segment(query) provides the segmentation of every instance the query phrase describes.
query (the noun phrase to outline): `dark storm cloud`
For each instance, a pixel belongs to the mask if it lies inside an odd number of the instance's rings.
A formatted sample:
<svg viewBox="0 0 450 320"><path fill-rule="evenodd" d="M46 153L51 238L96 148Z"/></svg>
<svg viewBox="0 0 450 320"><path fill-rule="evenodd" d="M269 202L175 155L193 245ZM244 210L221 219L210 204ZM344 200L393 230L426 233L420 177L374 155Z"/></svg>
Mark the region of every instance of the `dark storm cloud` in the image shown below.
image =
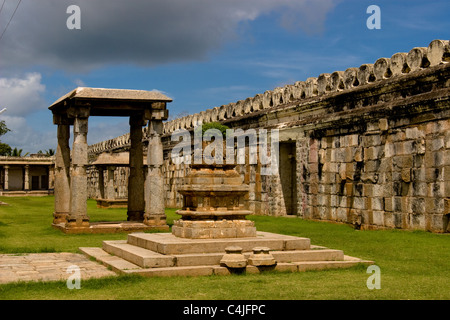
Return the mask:
<svg viewBox="0 0 450 320"><path fill-rule="evenodd" d="M302 28L303 23L295 23L295 19L323 22L325 16L334 6L333 0L202 0L125 0L23 0L21 5L0 44L0 66L44 65L71 71L84 71L107 64L129 63L148 66L174 62L180 62L204 59L210 52L220 49L221 45L236 37L236 30L240 22L253 20L262 14L276 10L280 11L280 23L291 28L295 26ZM81 30L69 30L65 25L70 14L66 13L68 5L78 5L81 10ZM303 11L308 8L306 17Z"/></svg>

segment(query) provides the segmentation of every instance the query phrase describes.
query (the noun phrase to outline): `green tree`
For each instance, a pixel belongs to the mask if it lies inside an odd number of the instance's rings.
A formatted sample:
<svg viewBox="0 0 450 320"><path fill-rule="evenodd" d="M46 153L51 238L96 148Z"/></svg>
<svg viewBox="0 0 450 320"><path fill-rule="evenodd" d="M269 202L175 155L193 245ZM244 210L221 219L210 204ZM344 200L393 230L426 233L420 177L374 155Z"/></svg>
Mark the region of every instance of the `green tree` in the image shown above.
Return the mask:
<svg viewBox="0 0 450 320"><path fill-rule="evenodd" d="M45 156L54 156L55 154L55 150L53 149L47 149L45 154L47 155Z"/></svg>
<svg viewBox="0 0 450 320"><path fill-rule="evenodd" d="M0 142L0 156L7 156L11 155L12 151L12 148L7 144Z"/></svg>
<svg viewBox="0 0 450 320"><path fill-rule="evenodd" d="M22 155L23 150L21 149L17 149L16 147L12 150L11 155L11 156L18 157L26 156L30 153L27 152L26 154Z"/></svg>
<svg viewBox="0 0 450 320"><path fill-rule="evenodd" d="M7 156L11 154L12 150L12 148L7 144L0 142L0 155L5 156ZM4 121L2 121L4 120L0 121L0 137L10 131L10 129L8 129Z"/></svg>

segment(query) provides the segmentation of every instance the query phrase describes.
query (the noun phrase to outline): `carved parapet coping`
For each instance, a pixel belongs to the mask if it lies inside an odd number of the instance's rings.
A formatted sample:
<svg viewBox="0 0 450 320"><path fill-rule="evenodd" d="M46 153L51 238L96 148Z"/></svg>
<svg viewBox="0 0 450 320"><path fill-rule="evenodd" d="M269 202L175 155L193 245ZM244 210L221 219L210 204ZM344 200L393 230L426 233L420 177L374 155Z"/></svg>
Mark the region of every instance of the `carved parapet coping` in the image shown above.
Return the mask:
<svg viewBox="0 0 450 320"><path fill-rule="evenodd" d="M450 62L450 41L446 40L433 40L429 45L427 48L427 57L430 63L430 66L433 66L441 64Z"/></svg>
<svg viewBox="0 0 450 320"><path fill-rule="evenodd" d="M359 85L362 85L370 83L375 81L374 71L373 64L364 64L359 67L357 74Z"/></svg>
<svg viewBox="0 0 450 320"><path fill-rule="evenodd" d="M350 89L359 85L359 83L357 77L358 69L353 67L351 68L346 69L343 75L343 80L345 89Z"/></svg>
<svg viewBox="0 0 450 320"><path fill-rule="evenodd" d="M210 114L210 110L205 110L207 111L201 111L200 113L200 117L202 125L204 123L206 123L211 122L210 118L211 118Z"/></svg>
<svg viewBox="0 0 450 320"><path fill-rule="evenodd" d="M311 77L307 79L305 83L305 94L306 98L309 98L317 95L318 94L317 89L317 78Z"/></svg>
<svg viewBox="0 0 450 320"><path fill-rule="evenodd" d="M379 58L375 63L373 67L374 70L373 70L376 81L378 81L389 78L392 76L392 72L390 68L391 67L390 60L391 59L385 58Z"/></svg>
<svg viewBox="0 0 450 320"><path fill-rule="evenodd" d="M219 116L220 108L218 107L216 107L212 109L211 120L213 122L215 122L219 120Z"/></svg>
<svg viewBox="0 0 450 320"><path fill-rule="evenodd" d="M318 95L323 95L331 91L331 79L330 74L324 73L318 76L317 85Z"/></svg>
<svg viewBox="0 0 450 320"><path fill-rule="evenodd" d="M253 100L253 107L254 111L258 111L263 109L263 94L256 94Z"/></svg>
<svg viewBox="0 0 450 320"><path fill-rule="evenodd" d="M271 91L265 91L263 94L263 98L262 103L263 109L267 109L273 106L272 93Z"/></svg>
<svg viewBox="0 0 450 320"><path fill-rule="evenodd" d="M411 49L407 55L406 60L407 63L409 67L410 71L414 71L419 70L422 68L427 68L430 64L429 60L427 58L427 48L423 47L418 47Z"/></svg>
<svg viewBox="0 0 450 320"><path fill-rule="evenodd" d="M244 115L244 101L242 100L238 100L240 101L237 101L234 107L234 112L232 113L236 116L240 116Z"/></svg>
<svg viewBox="0 0 450 320"><path fill-rule="evenodd" d="M253 102L254 98L252 97L246 98L243 104L243 108L244 114L248 114L253 112Z"/></svg>
<svg viewBox="0 0 450 320"><path fill-rule="evenodd" d="M221 121L228 119L226 117L226 105L223 105L219 107L219 115L218 120Z"/></svg>
<svg viewBox="0 0 450 320"><path fill-rule="evenodd" d="M334 71L330 76L330 88L332 92L334 92L341 91L345 89L344 80L344 72L342 71Z"/></svg>
<svg viewBox="0 0 450 320"><path fill-rule="evenodd" d="M401 75L407 73L409 73L410 69L406 61L407 55L406 53L400 52L401 53L396 53L392 56L390 60L391 70L394 76L395 75Z"/></svg>

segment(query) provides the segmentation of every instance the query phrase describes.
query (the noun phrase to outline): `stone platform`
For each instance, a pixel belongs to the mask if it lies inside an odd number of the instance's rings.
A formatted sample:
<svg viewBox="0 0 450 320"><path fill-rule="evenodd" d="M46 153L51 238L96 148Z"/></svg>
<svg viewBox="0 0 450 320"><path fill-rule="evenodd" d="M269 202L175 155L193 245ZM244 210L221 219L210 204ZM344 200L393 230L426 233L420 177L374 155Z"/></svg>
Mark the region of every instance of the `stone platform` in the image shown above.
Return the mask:
<svg viewBox="0 0 450 320"><path fill-rule="evenodd" d="M299 272L300 271L351 267L360 263L367 264L372 264L373 262L344 255L343 251L311 245L310 239L258 231L256 237L225 239L197 239L179 238L170 233L130 233L127 240L104 241L102 248L85 247L79 248L82 253L97 260L118 273L131 274L138 274L146 276L184 276L217 275L229 275L237 270L220 265L220 261L225 254L225 247L236 246L242 248L242 252L247 260L250 256L254 248L262 247L268 248L276 261L276 265L269 267L260 267L249 264L239 272L258 273L267 270Z"/></svg>
<svg viewBox="0 0 450 320"><path fill-rule="evenodd" d="M53 223L52 227L69 234L94 233L92 234L105 233L135 232L152 231L156 230L159 231L165 231L170 229L167 225L155 226L150 226L143 223L130 221L118 221L116 222L91 222L88 227L72 228L74 227L68 228L65 223Z"/></svg>
<svg viewBox="0 0 450 320"><path fill-rule="evenodd" d="M92 278L96 278L116 276L116 273L109 271L107 267L90 260L81 254L61 252L59 253L31 253L9 254L0 254L0 284L23 281L65 281L73 274L67 272L68 268L74 265L80 268L81 278L83 280Z"/></svg>

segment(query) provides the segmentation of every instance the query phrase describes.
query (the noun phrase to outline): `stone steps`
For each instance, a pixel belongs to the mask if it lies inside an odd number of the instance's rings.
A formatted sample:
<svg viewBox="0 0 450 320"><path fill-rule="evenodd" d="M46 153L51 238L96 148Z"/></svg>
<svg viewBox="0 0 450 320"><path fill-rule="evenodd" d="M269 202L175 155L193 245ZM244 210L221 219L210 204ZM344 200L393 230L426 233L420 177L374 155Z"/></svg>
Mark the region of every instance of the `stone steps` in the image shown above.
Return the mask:
<svg viewBox="0 0 450 320"><path fill-rule="evenodd" d="M228 268L217 265L178 266L172 267L148 268L143 268L131 263L126 260L116 256L112 256L101 248L80 248L81 252L90 257L94 258L99 262L110 268L117 273L126 274L137 274L150 277L175 276L194 276L217 275L228 275L232 273ZM245 270L246 273L259 273L270 270L285 272L302 272L306 271L319 270L343 268L348 268L359 264L370 265L374 262L344 255L343 260L339 261L314 261L290 262L280 262L274 267L257 267L248 265Z"/></svg>
<svg viewBox="0 0 450 320"><path fill-rule="evenodd" d="M117 256L133 263L143 268L176 267L203 265L219 265L224 252L210 253L181 254L169 255L165 255L127 243L123 240L117 240L115 241L103 241L103 250L108 253ZM278 251L271 251L271 253L277 261L282 263L287 262L314 261L324 261L343 260L344 253L340 250L321 249L323 250L300 250ZM248 259L252 252L244 252L244 256Z"/></svg>
<svg viewBox="0 0 450 320"><path fill-rule="evenodd" d="M171 267L175 265L174 257L165 255L143 248L129 244L124 240L120 241L103 241L103 250L110 254L117 256L143 268Z"/></svg>
<svg viewBox="0 0 450 320"><path fill-rule="evenodd" d="M276 266L270 267L258 267L251 265L246 265L245 273L257 273L268 270L297 272L301 271L351 267L360 263L370 264L374 262L347 256L342 251L311 245L310 239L262 232L258 232L257 237L249 238L223 239L207 239L203 240L179 238L167 233L139 233L129 234L127 240L104 241L101 248L80 248L81 252L109 267L116 272L126 274L138 274L148 276L189 276L212 275L227 275L234 271L219 264L225 253L225 247L236 246L242 247L244 256L247 260L252 253L252 249L256 247L269 247L271 253L277 262Z"/></svg>

